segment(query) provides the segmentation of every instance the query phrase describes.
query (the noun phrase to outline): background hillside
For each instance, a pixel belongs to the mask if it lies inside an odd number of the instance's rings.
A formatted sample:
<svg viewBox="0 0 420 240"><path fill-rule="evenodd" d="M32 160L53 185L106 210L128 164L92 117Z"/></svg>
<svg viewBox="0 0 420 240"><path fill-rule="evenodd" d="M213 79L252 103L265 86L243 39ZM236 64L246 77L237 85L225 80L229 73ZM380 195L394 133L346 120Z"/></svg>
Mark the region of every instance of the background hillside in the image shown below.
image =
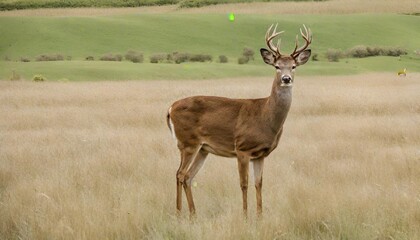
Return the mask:
<svg viewBox="0 0 420 240"><path fill-rule="evenodd" d="M64 79L75 80L160 79L172 78L176 79L213 78L243 76L271 75L260 59L258 51L260 47L265 47L264 34L269 24L278 22L281 29L287 31L282 36L282 48L284 52L290 52L294 45L294 38L303 22L310 27L315 35L312 46L313 54L317 54L320 61L309 64L301 74L351 74L369 71L386 71L395 72L404 67L412 71L420 71L419 56L414 52L419 49L417 38L420 39L419 17L414 15L392 14L300 15L237 14L235 21L229 22L227 14L194 14L172 13L170 14L143 14L111 16L73 17L0 17L2 37L0 39L0 57L12 61L0 61L0 79L7 79L14 70L26 78L30 78L35 74L42 74L51 80ZM408 54L401 57L377 57L358 59L354 58L341 60L337 63L331 63L326 60L325 55L329 48L345 50L358 45L373 46L400 47L406 49ZM149 64L151 54L181 52L208 54L213 55L213 63L175 64ZM144 54L145 63L139 64L124 61L118 62L84 61L87 56L93 56L96 60L108 53L124 55L129 50L135 50ZM246 65L239 66L236 61L245 46L255 50L255 60ZM57 54L70 57L72 61L48 62L34 62L35 58L42 54ZM219 55L225 55L230 59L228 64L216 63ZM22 57L29 58L31 62L19 62Z"/></svg>
<svg viewBox="0 0 420 240"><path fill-rule="evenodd" d="M288 2L292 1L297 2L308 2L313 0L123 0L125 1L117 0L73 0L69 1L55 0L0 0L0 10L28 9L39 8L65 8L88 7L132 7L162 5L172 5L176 4L178 7L183 8L200 7L204 6L221 4L228 3L236 3L259 2L265 2L269 1L276 2ZM318 2L327 0L314 0Z"/></svg>

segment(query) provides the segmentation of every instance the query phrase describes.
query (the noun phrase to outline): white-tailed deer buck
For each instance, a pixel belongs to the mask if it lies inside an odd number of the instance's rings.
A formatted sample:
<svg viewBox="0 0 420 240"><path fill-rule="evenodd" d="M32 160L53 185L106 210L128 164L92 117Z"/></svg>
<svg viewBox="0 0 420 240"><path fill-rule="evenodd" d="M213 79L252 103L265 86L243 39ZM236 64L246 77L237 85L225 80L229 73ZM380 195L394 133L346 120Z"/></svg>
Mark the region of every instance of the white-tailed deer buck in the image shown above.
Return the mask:
<svg viewBox="0 0 420 240"><path fill-rule="evenodd" d="M167 123L173 135L177 140L177 144L181 154L181 160L179 168L176 174L177 190L176 206L179 213L182 207L182 188L184 188L191 216L195 214L195 209L191 187L192 180L200 169L209 153L224 157L237 157L243 201L243 209L246 217L247 213L247 198L249 163L252 162L254 172L258 215L262 214L262 179L264 158L268 156L277 146L283 130L283 125L288 114L292 99L292 90L295 68L306 63L311 55L311 50L307 49L312 40L312 32L304 26L305 32L300 31L305 43L302 47L298 48L298 36L296 36L296 43L293 54L287 55L280 53L280 39L276 47L271 41L283 32L276 32L277 26L272 30L272 24L266 34L265 39L269 50L261 48L260 52L264 62L274 67L276 72L270 96L257 99L234 99L211 96L198 96L190 97L176 101L168 110Z"/></svg>

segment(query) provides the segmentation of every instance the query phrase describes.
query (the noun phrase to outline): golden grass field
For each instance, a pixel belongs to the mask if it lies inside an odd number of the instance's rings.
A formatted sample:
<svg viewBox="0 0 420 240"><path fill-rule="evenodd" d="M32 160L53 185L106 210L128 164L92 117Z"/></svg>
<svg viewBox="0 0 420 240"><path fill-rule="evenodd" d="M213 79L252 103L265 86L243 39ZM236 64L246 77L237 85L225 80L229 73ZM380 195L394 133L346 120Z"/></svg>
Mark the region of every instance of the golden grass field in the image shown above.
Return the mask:
<svg viewBox="0 0 420 240"><path fill-rule="evenodd" d="M225 14L231 12L238 14L318 14L342 14L365 13L413 13L420 12L420 5L417 0L358 0L330 0L319 2L315 1L303 2L258 2L227 4L221 4L208 6L197 8L180 8L176 5L158 6L127 8L77 8L31 9L11 11L0 11L0 16L100 16L130 14L159 13L221 13Z"/></svg>
<svg viewBox="0 0 420 240"><path fill-rule="evenodd" d="M257 222L255 208L255 190L251 181L249 190L250 212L248 222L244 221L242 214L242 202L236 160L211 156L195 179L197 186L193 189L198 215L194 221L190 221L185 206L181 218L176 217L175 204L176 186L175 173L179 165L179 153L164 120L167 109L174 100L191 95L213 95L247 98L264 97L270 93L272 79L252 78L197 81L132 81L110 82L50 82L0 81L0 239L339 239L420 239L420 73L411 73L404 79L386 73L333 77L296 77L292 107L279 146L265 161L263 193L263 218Z"/></svg>

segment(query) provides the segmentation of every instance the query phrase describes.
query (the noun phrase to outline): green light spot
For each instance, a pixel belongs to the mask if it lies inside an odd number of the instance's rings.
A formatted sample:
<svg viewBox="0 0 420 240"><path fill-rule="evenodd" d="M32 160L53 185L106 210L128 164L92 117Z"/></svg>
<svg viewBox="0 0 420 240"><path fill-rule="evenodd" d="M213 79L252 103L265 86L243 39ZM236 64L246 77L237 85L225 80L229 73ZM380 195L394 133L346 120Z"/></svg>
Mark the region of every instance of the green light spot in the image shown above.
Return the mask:
<svg viewBox="0 0 420 240"><path fill-rule="evenodd" d="M230 21L234 21L235 19L235 15L232 13L229 14L229 19Z"/></svg>

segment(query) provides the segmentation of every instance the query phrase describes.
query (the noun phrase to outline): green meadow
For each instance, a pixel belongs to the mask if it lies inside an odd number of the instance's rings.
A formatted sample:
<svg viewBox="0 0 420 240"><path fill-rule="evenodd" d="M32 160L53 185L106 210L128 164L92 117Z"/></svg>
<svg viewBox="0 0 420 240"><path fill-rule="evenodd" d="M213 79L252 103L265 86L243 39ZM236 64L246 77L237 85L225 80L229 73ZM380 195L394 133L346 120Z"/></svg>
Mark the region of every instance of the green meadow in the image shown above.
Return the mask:
<svg viewBox="0 0 420 240"><path fill-rule="evenodd" d="M313 30L314 38L311 48L314 54L318 54L318 61L312 61L303 69L299 69L299 74L322 75L343 75L370 72L395 72L406 67L410 73L420 71L419 57L415 52L419 47L420 31L419 16L398 14L359 14L337 15L281 15L239 14L233 22L229 21L227 14L145 14L114 16L70 17L0 17L0 79L9 79L13 71L26 79L31 79L33 75L40 74L51 80L67 79L71 81L92 80L165 79L200 79L251 76L268 76L273 75L262 62L259 56L259 49L265 46L264 35L268 26L273 23L279 23L279 29L287 31L282 35L282 50L287 53L293 49L295 36L303 22ZM336 63L328 62L325 55L329 48L345 50L358 45L396 47L401 47L407 50L408 54L400 57L372 57L359 59L353 58L341 59ZM148 63L151 54L181 52L208 54L213 55L213 63L154 64ZM123 55L129 50L135 50L144 53L145 63L133 63L128 61L116 62L99 61L100 56L110 53ZM35 62L37 55L57 53L71 57L71 60L51 62ZM255 50L255 60L245 65L236 64L244 46ZM225 64L218 63L218 55L226 55L229 59L229 63ZM85 61L86 56L93 56L96 61ZM32 62L20 62L21 57L29 58Z"/></svg>
<svg viewBox="0 0 420 240"><path fill-rule="evenodd" d="M55 0L0 0L0 10L26 9L43 8L64 8L87 7L135 7L142 6L165 5L178 4L179 7L184 8L197 7L227 3L235 3L254 2L258 2L258 0L123 0L125 1L117 0L73 0L69 1ZM283 2L290 1L292 0L272 0L270 1ZM293 0L303 2L307 1L312 1L310 0ZM268 0L259 0L262 2ZM318 1L326 1L324 0L315 0Z"/></svg>

